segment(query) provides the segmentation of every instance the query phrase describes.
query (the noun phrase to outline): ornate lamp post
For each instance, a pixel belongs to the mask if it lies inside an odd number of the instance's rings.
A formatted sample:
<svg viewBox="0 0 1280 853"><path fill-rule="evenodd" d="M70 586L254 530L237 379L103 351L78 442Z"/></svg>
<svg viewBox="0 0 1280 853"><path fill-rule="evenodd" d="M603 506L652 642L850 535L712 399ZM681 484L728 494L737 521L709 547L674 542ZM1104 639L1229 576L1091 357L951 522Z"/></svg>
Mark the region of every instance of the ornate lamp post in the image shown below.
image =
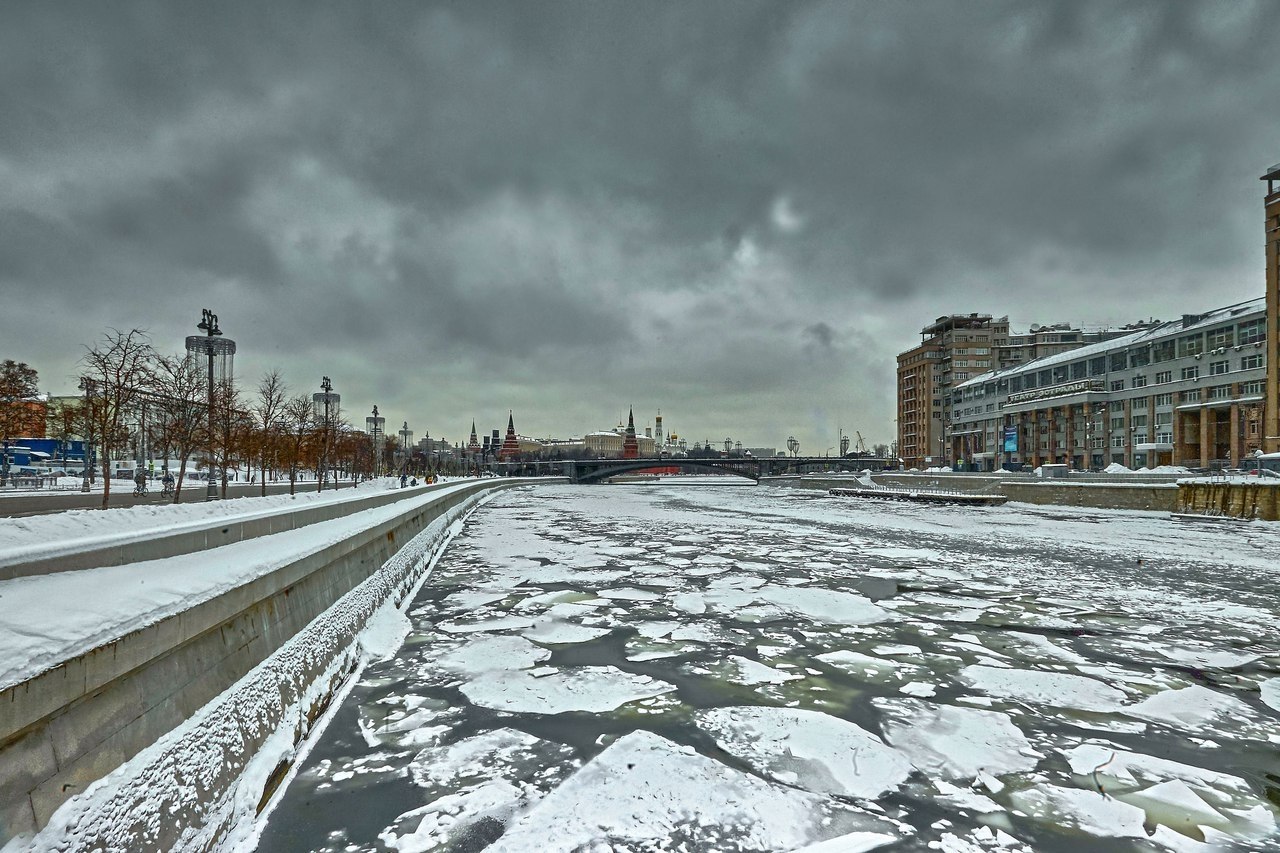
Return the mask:
<svg viewBox="0 0 1280 853"><path fill-rule="evenodd" d="M385 433L385 418L379 415L378 407L374 405L372 415L366 417L366 432L370 435L373 451L372 473L374 478L382 476L382 438Z"/></svg>
<svg viewBox="0 0 1280 853"><path fill-rule="evenodd" d="M317 414L322 414L322 435L321 450L317 475L318 483L318 491L322 491L328 471L327 467L331 425L331 418L340 403L340 395L332 393L332 384L328 376L322 376L321 393L313 394L313 404Z"/></svg>
<svg viewBox="0 0 1280 853"><path fill-rule="evenodd" d="M218 325L218 317L207 308L202 310L202 318L197 328L205 334L186 337L186 349L188 353L203 353L207 355L208 373L208 409L209 449L207 466L208 478L206 500L216 500L219 493L213 471L214 461L213 445L215 430L215 397L214 366L215 356L220 356L223 361L222 369L223 379L227 380L230 376L230 360L236 352L236 345L234 341L224 337Z"/></svg>
<svg viewBox="0 0 1280 853"><path fill-rule="evenodd" d="M404 455L404 460L401 470L402 474L407 474L410 460L410 447L414 433L408 428L407 421L405 421L399 433L401 440L401 444Z"/></svg>

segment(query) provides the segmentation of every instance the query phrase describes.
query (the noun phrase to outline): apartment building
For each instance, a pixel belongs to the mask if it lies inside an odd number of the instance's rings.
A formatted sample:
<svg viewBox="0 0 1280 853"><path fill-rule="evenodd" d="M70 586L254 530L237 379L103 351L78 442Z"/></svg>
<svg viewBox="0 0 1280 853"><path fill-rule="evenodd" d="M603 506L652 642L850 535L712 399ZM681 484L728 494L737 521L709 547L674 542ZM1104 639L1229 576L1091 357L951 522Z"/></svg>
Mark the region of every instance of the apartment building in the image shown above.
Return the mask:
<svg viewBox="0 0 1280 853"><path fill-rule="evenodd" d="M920 345L899 355L897 362L897 417L899 454L908 468L939 464L945 455L943 428L949 413L950 391L954 384L990 370L996 365L995 351L1007 343L1009 328L1007 317L995 318L988 314L944 315L922 329Z"/></svg>
<svg viewBox="0 0 1280 853"><path fill-rule="evenodd" d="M1263 447L1263 419L1267 378L1267 353L1274 335L1267 334L1268 301L1261 298L1168 322L1147 325L1139 331L987 373L958 384L951 393L951 411L944 442L957 467L991 470L1006 465L1067 464L1076 468L1098 468L1114 462L1134 467L1174 464L1197 467L1228 466Z"/></svg>

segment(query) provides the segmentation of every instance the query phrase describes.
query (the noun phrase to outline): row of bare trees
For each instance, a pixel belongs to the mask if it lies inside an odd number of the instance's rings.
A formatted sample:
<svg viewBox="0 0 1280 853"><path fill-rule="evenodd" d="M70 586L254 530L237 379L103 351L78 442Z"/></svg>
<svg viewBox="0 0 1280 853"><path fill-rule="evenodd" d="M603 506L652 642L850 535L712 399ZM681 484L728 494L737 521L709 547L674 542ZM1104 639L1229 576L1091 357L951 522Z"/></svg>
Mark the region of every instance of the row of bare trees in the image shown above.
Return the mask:
<svg viewBox="0 0 1280 853"><path fill-rule="evenodd" d="M315 471L318 490L331 478L336 488L338 470L355 477L370 470L373 450L366 435L353 431L334 406L327 419L317 413L307 394L293 395L280 373L274 369L262 377L249 398L228 379L214 379L211 402L208 375L201 360L186 353L169 356L156 352L145 332L135 329L124 332L112 329L95 346L88 348L82 362L81 388L84 400L59 416L82 425L81 434L98 449L104 483L103 506L109 504L112 458L129 445L129 426L146 423L150 448L165 459L178 459L173 500L178 502L190 459L200 460L211 479L217 477L222 497L226 496L229 471L241 467L256 468L264 496L268 480L287 475L294 494L301 472Z"/></svg>

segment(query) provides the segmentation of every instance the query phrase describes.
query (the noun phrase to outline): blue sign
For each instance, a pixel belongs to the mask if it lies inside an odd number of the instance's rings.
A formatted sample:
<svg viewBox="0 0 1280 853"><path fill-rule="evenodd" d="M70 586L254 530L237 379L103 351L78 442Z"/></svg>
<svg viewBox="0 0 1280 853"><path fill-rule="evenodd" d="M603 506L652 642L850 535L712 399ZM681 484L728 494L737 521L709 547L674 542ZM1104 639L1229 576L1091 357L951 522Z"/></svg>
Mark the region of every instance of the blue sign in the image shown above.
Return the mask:
<svg viewBox="0 0 1280 853"><path fill-rule="evenodd" d="M1002 448L1004 453L1016 453L1018 450L1018 428L1015 426L1006 426L1004 429L1003 444Z"/></svg>

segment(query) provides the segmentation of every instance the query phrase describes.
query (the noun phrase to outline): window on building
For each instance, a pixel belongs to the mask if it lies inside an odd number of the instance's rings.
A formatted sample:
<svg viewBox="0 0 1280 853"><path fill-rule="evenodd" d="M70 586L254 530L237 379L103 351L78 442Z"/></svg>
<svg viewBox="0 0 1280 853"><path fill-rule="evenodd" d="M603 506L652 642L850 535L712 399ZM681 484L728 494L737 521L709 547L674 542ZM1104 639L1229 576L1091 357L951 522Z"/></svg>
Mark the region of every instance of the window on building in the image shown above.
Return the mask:
<svg viewBox="0 0 1280 853"><path fill-rule="evenodd" d="M1232 389L1230 385L1223 385L1219 386L1214 386L1209 389L1209 399L1213 400L1224 399L1229 399L1232 395Z"/></svg>
<svg viewBox="0 0 1280 853"><path fill-rule="evenodd" d="M1124 417L1122 416L1113 416L1110 421L1110 428L1113 430L1120 430L1124 428Z"/></svg>
<svg viewBox="0 0 1280 853"><path fill-rule="evenodd" d="M1068 377L1067 365L1060 365L1054 367L1052 371L1053 381L1054 384L1059 384L1065 382Z"/></svg>
<svg viewBox="0 0 1280 853"><path fill-rule="evenodd" d="M1201 400L1201 393L1200 389L1192 389L1181 393L1181 398L1184 403L1191 402L1197 402Z"/></svg>
<svg viewBox="0 0 1280 853"><path fill-rule="evenodd" d="M1124 351L1111 353L1109 357L1109 367L1110 371L1121 371L1126 369L1127 363L1126 353Z"/></svg>
<svg viewBox="0 0 1280 853"><path fill-rule="evenodd" d="M1049 370L1041 370L1038 374L1038 382L1041 387L1047 387L1052 384L1053 380L1052 372Z"/></svg>
<svg viewBox="0 0 1280 853"><path fill-rule="evenodd" d="M1168 425L1172 423L1172 412L1157 412L1155 415L1155 423L1158 427L1164 425Z"/></svg>
<svg viewBox="0 0 1280 853"><path fill-rule="evenodd" d="M990 355L990 348L986 347L976 347L971 350L971 354L976 355Z"/></svg>
<svg viewBox="0 0 1280 853"><path fill-rule="evenodd" d="M1125 445L1125 437L1122 435L1118 436L1113 436L1111 440L1111 446L1114 448L1123 448Z"/></svg>
<svg viewBox="0 0 1280 853"><path fill-rule="evenodd" d="M1164 384L1172 381L1172 371L1160 371L1155 374L1155 384Z"/></svg>
<svg viewBox="0 0 1280 853"><path fill-rule="evenodd" d="M1131 417L1131 426L1135 428L1146 428L1149 417L1145 414L1138 415L1136 414Z"/></svg>
<svg viewBox="0 0 1280 853"><path fill-rule="evenodd" d="M1264 385L1263 381L1257 380L1243 383L1240 386L1242 396L1262 396Z"/></svg>
<svg viewBox="0 0 1280 853"><path fill-rule="evenodd" d="M1210 376L1223 375L1229 373L1229 360L1220 360L1222 361L1211 362L1209 365L1209 370L1208 372Z"/></svg>
<svg viewBox="0 0 1280 853"><path fill-rule="evenodd" d="M1131 408L1134 410L1146 410L1148 401L1146 397L1136 398L1131 401Z"/></svg>
<svg viewBox="0 0 1280 853"><path fill-rule="evenodd" d="M1254 343L1265 340L1266 334L1265 318L1260 318L1255 320L1239 323L1237 339L1240 345Z"/></svg>
<svg viewBox="0 0 1280 853"><path fill-rule="evenodd" d="M1176 347L1174 339L1167 339L1156 343L1152 347L1152 362L1155 363L1171 360L1175 357Z"/></svg>
<svg viewBox="0 0 1280 853"><path fill-rule="evenodd" d="M1136 388L1145 387L1147 384L1147 380L1145 375L1135 375L1132 379L1131 387Z"/></svg>
<svg viewBox="0 0 1280 853"><path fill-rule="evenodd" d="M1200 372L1198 366L1182 367L1181 374L1181 380L1194 380L1199 378Z"/></svg>
<svg viewBox="0 0 1280 853"><path fill-rule="evenodd" d="M1242 358L1241 363L1241 369L1245 370L1262 368L1264 365L1264 358L1262 354L1255 354Z"/></svg>
<svg viewBox="0 0 1280 853"><path fill-rule="evenodd" d="M1177 353L1178 357L1186 357L1195 355L1203 352L1203 334L1198 333L1179 337L1177 343Z"/></svg>
<svg viewBox="0 0 1280 853"><path fill-rule="evenodd" d="M1018 376L1014 376L1009 381L1009 389L1010 393L1016 393L1022 391L1022 377Z"/></svg>
<svg viewBox="0 0 1280 853"><path fill-rule="evenodd" d="M1211 330L1208 334L1208 345L1209 349L1214 349L1222 347L1226 347L1234 345L1235 335L1235 326L1227 326L1222 328Z"/></svg>
<svg viewBox="0 0 1280 853"><path fill-rule="evenodd" d="M1160 443L1172 444L1173 440L1172 431L1166 432L1157 432L1155 440Z"/></svg>
<svg viewBox="0 0 1280 853"><path fill-rule="evenodd" d="M1173 403L1173 397L1172 393L1165 393L1163 394L1156 395L1155 400L1155 406L1171 406Z"/></svg>
<svg viewBox="0 0 1280 853"><path fill-rule="evenodd" d="M1112 380L1110 384L1110 391L1120 391L1124 390L1125 384L1124 380Z"/></svg>
<svg viewBox="0 0 1280 853"><path fill-rule="evenodd" d="M1091 376L1098 376L1106 374L1106 356L1094 357L1089 362L1089 371Z"/></svg>
<svg viewBox="0 0 1280 853"><path fill-rule="evenodd" d="M1150 364L1150 346L1132 347L1128 352L1129 367L1141 367Z"/></svg>

